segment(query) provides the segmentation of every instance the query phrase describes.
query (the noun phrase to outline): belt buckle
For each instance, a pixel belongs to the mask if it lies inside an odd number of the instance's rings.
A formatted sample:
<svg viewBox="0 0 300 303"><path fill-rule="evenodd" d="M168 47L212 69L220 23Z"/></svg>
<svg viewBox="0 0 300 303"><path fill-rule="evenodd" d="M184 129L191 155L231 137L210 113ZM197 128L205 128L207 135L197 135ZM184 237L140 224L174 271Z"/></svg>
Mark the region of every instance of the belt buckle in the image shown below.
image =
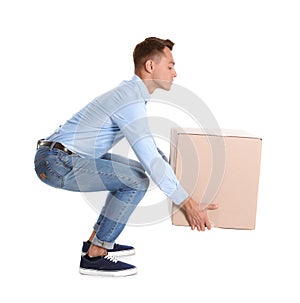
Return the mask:
<svg viewBox="0 0 300 303"><path fill-rule="evenodd" d="M37 141L37 145L36 148L38 149L42 141L44 141L44 139L40 139Z"/></svg>

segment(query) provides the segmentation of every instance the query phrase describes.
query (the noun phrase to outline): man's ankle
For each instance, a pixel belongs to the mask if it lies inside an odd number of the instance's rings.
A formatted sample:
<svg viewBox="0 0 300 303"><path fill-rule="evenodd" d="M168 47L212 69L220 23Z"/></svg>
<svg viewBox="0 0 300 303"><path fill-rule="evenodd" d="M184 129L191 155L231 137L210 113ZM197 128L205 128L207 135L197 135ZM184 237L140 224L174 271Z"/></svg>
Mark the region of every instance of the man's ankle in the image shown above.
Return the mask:
<svg viewBox="0 0 300 303"><path fill-rule="evenodd" d="M91 257L106 256L108 254L106 249L102 247L97 246L92 244L89 249L88 252L88 256Z"/></svg>
<svg viewBox="0 0 300 303"><path fill-rule="evenodd" d="M96 231L93 231L90 236L88 241L92 242L96 234Z"/></svg>

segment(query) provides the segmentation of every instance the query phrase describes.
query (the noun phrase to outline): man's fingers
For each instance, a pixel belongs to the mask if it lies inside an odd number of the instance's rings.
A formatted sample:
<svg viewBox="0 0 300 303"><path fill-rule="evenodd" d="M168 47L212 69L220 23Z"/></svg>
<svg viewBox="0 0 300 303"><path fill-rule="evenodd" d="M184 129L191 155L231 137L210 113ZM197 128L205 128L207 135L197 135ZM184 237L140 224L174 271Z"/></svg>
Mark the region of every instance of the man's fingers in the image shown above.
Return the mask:
<svg viewBox="0 0 300 303"><path fill-rule="evenodd" d="M195 228L195 225L193 217L189 216L187 216L187 221L188 219L189 225L190 225L192 230L196 229Z"/></svg>
<svg viewBox="0 0 300 303"><path fill-rule="evenodd" d="M206 222L206 226L208 230L211 230L211 224L209 220Z"/></svg>
<svg viewBox="0 0 300 303"><path fill-rule="evenodd" d="M205 231L205 225L202 223L201 223L198 230L201 231Z"/></svg>
<svg viewBox="0 0 300 303"><path fill-rule="evenodd" d="M193 226L197 228L198 231L205 231L206 227L210 231L212 226L211 223L208 218L205 221L205 222L201 220L199 221L200 220L195 220Z"/></svg>
<svg viewBox="0 0 300 303"><path fill-rule="evenodd" d="M205 231L205 225L201 223L201 224L196 225L198 231Z"/></svg>
<svg viewBox="0 0 300 303"><path fill-rule="evenodd" d="M211 228L211 224L207 215L206 210L209 209L213 210L218 208L218 205L216 204L210 204L210 205L206 207L208 208L201 211L195 211L191 213L186 213L186 217L192 230L198 229L196 230L201 231L205 231L206 227L209 231Z"/></svg>

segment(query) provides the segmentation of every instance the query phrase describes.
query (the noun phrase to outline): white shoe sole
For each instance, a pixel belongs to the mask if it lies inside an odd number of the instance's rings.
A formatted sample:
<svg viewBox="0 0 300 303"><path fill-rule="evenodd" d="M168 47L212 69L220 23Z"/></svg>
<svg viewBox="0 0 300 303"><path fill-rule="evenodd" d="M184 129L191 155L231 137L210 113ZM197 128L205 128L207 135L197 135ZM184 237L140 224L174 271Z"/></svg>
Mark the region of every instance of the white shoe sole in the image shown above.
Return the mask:
<svg viewBox="0 0 300 303"><path fill-rule="evenodd" d="M130 249L132 250L125 250L113 252L108 252L108 255L115 256L115 257L126 256L134 255L135 253L135 249Z"/></svg>
<svg viewBox="0 0 300 303"><path fill-rule="evenodd" d="M133 275L137 273L137 269L136 267L125 270L117 271L111 271L95 270L91 269L79 268L79 270L80 274L84 275L97 276L104 276L119 277Z"/></svg>

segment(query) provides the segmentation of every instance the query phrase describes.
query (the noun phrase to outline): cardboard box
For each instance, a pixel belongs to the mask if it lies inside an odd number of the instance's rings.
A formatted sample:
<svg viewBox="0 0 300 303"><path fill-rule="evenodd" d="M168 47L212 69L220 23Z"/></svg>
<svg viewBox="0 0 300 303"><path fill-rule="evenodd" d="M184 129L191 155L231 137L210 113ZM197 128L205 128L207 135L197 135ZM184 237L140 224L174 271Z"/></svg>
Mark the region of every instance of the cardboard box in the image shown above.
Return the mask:
<svg viewBox="0 0 300 303"><path fill-rule="evenodd" d="M208 211L209 218L214 227L241 229L255 229L258 192L262 139L241 131L231 130L226 130L216 131L212 130L190 129L173 128L171 131L171 140L170 163L173 168L178 179L189 194L197 201L201 201L201 205L205 206L211 203L217 203L220 207L216 210ZM183 213L178 206L172 203L172 211L171 216L173 225L189 225Z"/></svg>

